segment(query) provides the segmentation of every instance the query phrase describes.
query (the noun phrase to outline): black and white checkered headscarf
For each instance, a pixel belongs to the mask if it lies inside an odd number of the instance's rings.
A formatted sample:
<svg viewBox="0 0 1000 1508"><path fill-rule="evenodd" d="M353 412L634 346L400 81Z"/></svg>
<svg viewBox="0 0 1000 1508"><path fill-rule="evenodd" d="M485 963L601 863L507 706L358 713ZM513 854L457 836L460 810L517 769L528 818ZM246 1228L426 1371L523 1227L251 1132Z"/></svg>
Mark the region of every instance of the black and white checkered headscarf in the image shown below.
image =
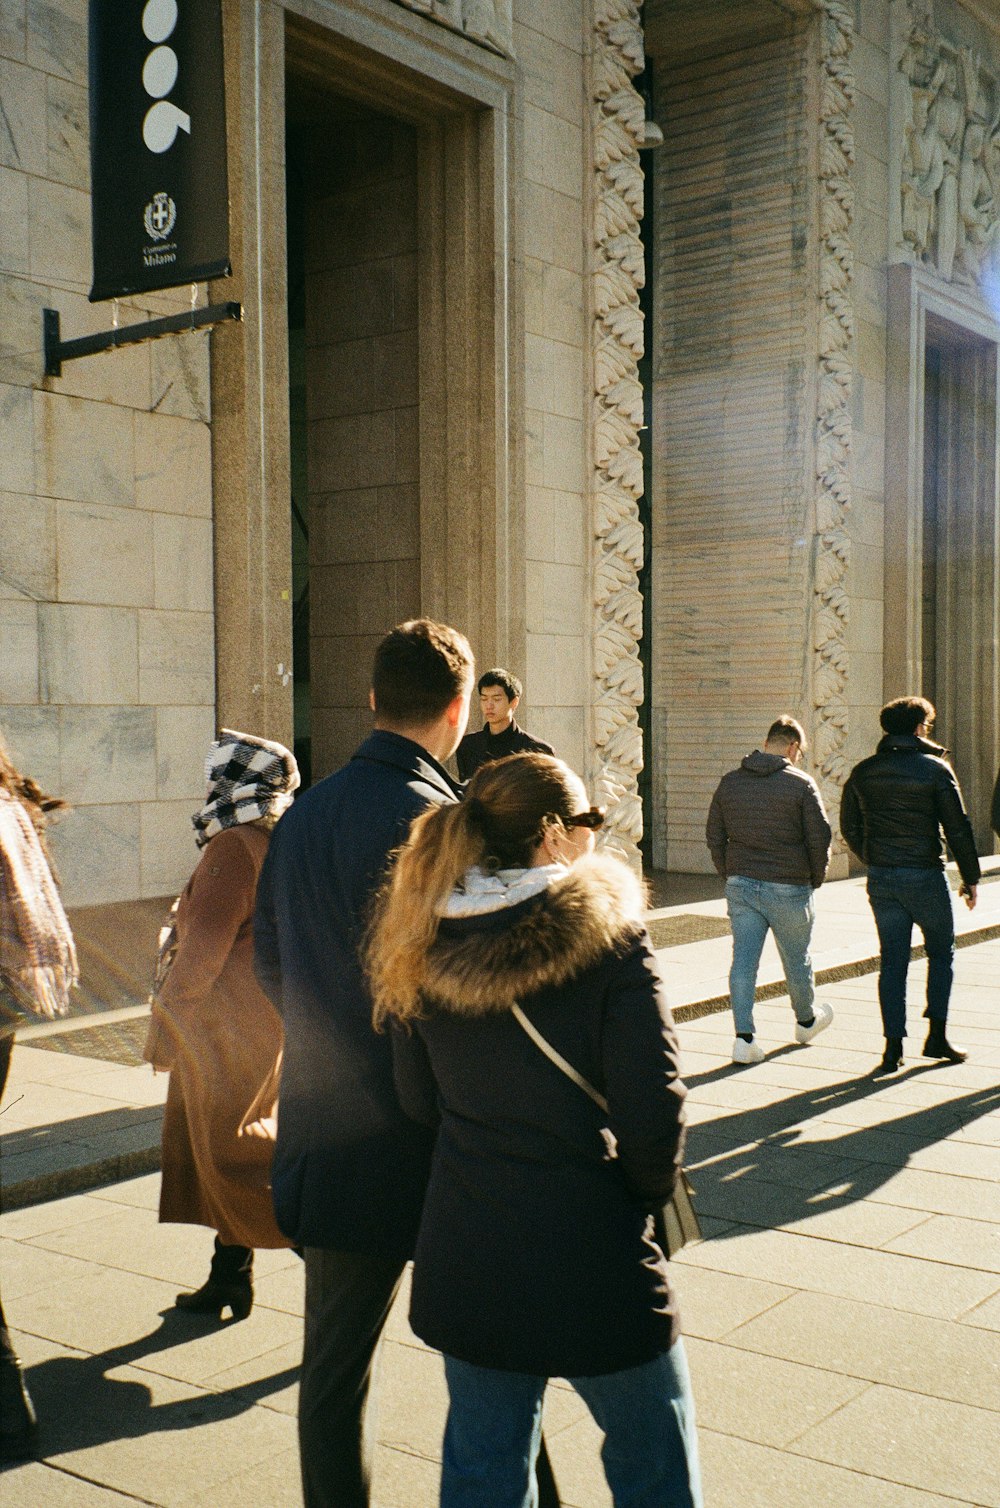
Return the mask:
<svg viewBox="0 0 1000 1508"><path fill-rule="evenodd" d="M245 733L223 728L221 737L212 743L205 761L207 796L205 806L192 818L199 848L222 829L255 821L270 815L278 816L291 804L292 794L301 782L294 755L281 744Z"/></svg>

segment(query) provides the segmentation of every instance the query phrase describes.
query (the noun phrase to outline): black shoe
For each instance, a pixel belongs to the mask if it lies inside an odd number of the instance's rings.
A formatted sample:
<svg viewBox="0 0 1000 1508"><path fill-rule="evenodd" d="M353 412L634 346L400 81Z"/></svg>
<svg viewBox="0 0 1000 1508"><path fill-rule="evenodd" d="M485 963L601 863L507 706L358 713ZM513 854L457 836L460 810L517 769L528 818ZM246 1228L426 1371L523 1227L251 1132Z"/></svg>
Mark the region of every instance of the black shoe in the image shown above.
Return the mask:
<svg viewBox="0 0 1000 1508"><path fill-rule="evenodd" d="M903 1064L903 1040L899 1038L886 1038L884 1054L880 1063L873 1072L873 1076L882 1076L891 1074L897 1071Z"/></svg>
<svg viewBox="0 0 1000 1508"><path fill-rule="evenodd" d="M958 1064L967 1060L967 1053L954 1047L947 1041L944 1024L932 1022L929 1031L927 1039L923 1049L923 1056L947 1061Z"/></svg>
<svg viewBox="0 0 1000 1508"><path fill-rule="evenodd" d="M15 1462L36 1456L38 1428L37 1417L16 1356L5 1354L0 1358L0 1462Z"/></svg>
<svg viewBox="0 0 1000 1508"><path fill-rule="evenodd" d="M234 1321L245 1319L251 1311L253 1302L253 1286L252 1282L253 1250L247 1247L222 1243L216 1235L209 1277L205 1284L195 1292L179 1294L175 1301L176 1307L189 1313L211 1314L220 1319L224 1308L231 1309Z"/></svg>
<svg viewBox="0 0 1000 1508"><path fill-rule="evenodd" d="M234 1282L224 1282L210 1278L199 1290L177 1294L175 1302L176 1307L189 1313L212 1315L221 1321L223 1309L230 1308L234 1321L243 1320L250 1314L253 1302L253 1286L249 1278Z"/></svg>

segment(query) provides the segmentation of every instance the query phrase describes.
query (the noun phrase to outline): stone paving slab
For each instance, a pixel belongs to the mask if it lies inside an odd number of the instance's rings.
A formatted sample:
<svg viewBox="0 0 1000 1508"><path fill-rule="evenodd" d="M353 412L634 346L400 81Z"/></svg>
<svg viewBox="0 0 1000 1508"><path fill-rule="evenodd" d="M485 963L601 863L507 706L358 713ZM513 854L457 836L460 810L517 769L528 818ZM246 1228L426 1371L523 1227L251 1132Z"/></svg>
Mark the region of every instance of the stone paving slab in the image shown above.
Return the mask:
<svg viewBox="0 0 1000 1508"><path fill-rule="evenodd" d="M1000 985L962 984L966 957L979 978L1000 980L1000 942L987 942L959 955L952 1035L974 1053L968 1064L935 1068L916 1059L893 1081L869 1078L880 1044L874 979L849 979L824 991L838 1015L833 1028L809 1049L789 1044L787 1000L758 1006L765 1063L742 1070L729 1063L730 1025L725 1017L695 1019L681 1025L693 1122L689 1158L704 1213L705 1242L682 1253L674 1269L698 1406L708 1508L998 1508L995 1441L1000 1431L1000 1272L993 1256L1000 1219L996 1196L1000 1133L1000 1088L979 1051L1000 1045ZM302 1267L290 1252L260 1253L255 1309L243 1324L201 1322L172 1308L177 1290L201 1282L212 1243L209 1231L156 1225L158 1176L148 1175L14 1211L0 1223L0 1269L8 1312L40 1407L46 1463L21 1466L0 1477L0 1502L37 1508L145 1503L171 1508L300 1508L294 1417L302 1308ZM405 1289L389 1323L375 1508L435 1508L444 1407L441 1362L407 1329ZM577 1396L556 1383L546 1399L546 1432L565 1508L610 1508L599 1459L600 1435Z"/></svg>

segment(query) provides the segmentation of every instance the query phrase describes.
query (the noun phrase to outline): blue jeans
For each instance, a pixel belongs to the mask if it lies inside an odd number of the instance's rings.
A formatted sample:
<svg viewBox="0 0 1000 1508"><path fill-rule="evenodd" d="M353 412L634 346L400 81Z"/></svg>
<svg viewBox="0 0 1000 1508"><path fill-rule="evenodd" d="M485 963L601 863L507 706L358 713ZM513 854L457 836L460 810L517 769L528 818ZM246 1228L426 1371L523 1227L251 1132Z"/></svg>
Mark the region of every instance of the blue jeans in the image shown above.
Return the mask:
<svg viewBox="0 0 1000 1508"><path fill-rule="evenodd" d="M568 1378L605 1435L601 1456L616 1508L703 1508L693 1399L683 1343L679 1339L669 1352L644 1365L604 1375ZM537 1498L534 1465L539 1446L545 1377L476 1366L444 1356L450 1403L443 1450L440 1508L535 1508Z"/></svg>
<svg viewBox="0 0 1000 1508"><path fill-rule="evenodd" d="M764 881L742 876L733 876L726 881L725 892L733 936L733 956L729 979L730 996L737 1034L754 1033L753 1011L757 974L762 950L769 930L773 932L783 968L796 1021L807 1022L812 1019L815 994L810 944L815 912L812 886Z"/></svg>
<svg viewBox="0 0 1000 1508"><path fill-rule="evenodd" d="M913 925L921 927L928 960L926 1016L943 1024L947 1018L953 975L955 936L951 897L945 873L939 869L869 866L868 893L880 940L879 997L885 1037L902 1038L906 1036L906 984Z"/></svg>

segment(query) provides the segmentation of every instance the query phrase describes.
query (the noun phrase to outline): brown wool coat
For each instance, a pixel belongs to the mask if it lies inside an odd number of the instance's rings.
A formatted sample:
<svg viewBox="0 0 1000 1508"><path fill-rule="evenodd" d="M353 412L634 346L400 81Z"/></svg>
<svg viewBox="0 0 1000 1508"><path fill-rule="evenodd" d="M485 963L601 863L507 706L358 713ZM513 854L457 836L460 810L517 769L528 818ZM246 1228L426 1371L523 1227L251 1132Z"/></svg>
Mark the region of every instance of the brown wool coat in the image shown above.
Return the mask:
<svg viewBox="0 0 1000 1508"><path fill-rule="evenodd" d="M176 956L156 1003L146 1056L156 1067L169 1067L170 1079L163 1128L160 1221L207 1225L226 1243L269 1248L289 1245L274 1221L270 1188L272 1141L237 1133L241 1120L275 1069L283 1038L280 1018L257 984L253 970L253 911L258 878L268 848L269 832L253 824L223 830L210 840L181 898L176 917L178 944Z"/></svg>

